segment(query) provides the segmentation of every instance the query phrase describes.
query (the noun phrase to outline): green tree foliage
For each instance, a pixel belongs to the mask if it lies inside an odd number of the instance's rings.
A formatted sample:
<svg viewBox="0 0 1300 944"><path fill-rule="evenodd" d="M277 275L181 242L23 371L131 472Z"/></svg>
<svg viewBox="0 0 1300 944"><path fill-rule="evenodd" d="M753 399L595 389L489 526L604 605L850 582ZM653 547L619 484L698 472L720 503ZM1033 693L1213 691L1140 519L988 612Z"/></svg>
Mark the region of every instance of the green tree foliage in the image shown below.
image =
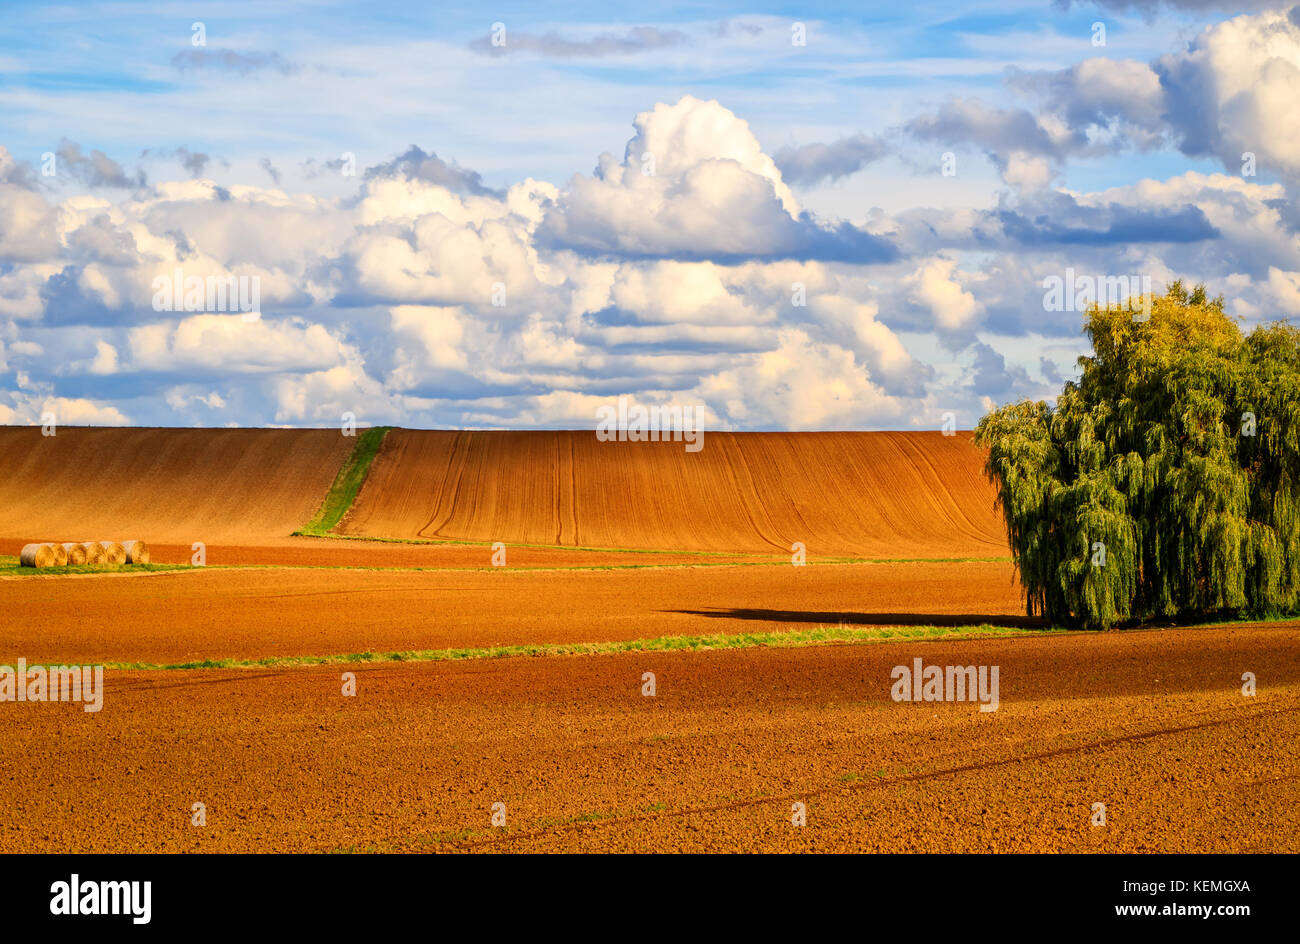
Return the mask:
<svg viewBox="0 0 1300 944"><path fill-rule="evenodd" d="M1002 407L981 419L975 441L988 450L986 471L996 487L1016 567L1027 594L1028 612L1061 624L1103 629L1128 620L1234 615L1262 617L1296 612L1300 591L1300 331L1284 322L1261 326L1246 337L1223 311L1222 298L1207 299L1203 286L1189 292L1177 281L1151 303L1149 320L1125 306L1090 311L1085 328L1095 353L1080 359L1081 379L1066 384L1055 405L1026 401Z"/></svg>

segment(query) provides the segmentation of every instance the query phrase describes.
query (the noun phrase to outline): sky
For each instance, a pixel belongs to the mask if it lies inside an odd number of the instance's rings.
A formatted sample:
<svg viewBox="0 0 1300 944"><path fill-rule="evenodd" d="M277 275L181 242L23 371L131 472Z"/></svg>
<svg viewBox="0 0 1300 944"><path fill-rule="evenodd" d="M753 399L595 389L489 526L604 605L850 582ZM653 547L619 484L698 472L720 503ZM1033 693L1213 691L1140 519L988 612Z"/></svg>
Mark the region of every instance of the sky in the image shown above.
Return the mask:
<svg viewBox="0 0 1300 944"><path fill-rule="evenodd" d="M7 3L0 18L0 424L184 426L331 426L346 421L434 428L593 428L601 408L619 401L695 407L711 429L767 430L970 428L995 405L1054 397L1088 351L1080 310L1047 300L1052 279L1204 283L1244 328L1300 313L1300 7L1259 0L1003 0L996 2L665 4L661 5L318 3Z"/></svg>

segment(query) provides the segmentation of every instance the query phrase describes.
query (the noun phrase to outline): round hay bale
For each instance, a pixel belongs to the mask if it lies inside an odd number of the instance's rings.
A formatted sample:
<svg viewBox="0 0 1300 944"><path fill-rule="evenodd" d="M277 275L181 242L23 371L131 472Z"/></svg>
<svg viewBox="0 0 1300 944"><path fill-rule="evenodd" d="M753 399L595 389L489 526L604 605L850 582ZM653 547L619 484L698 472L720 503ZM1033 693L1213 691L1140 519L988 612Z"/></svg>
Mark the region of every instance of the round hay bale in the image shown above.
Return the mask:
<svg viewBox="0 0 1300 944"><path fill-rule="evenodd" d="M82 546L86 552L86 563L96 565L105 563L105 557L104 550L99 542L82 542Z"/></svg>
<svg viewBox="0 0 1300 944"><path fill-rule="evenodd" d="M122 543L126 554L126 562L132 564L146 564L150 563L150 553L147 544L141 540L129 540Z"/></svg>
<svg viewBox="0 0 1300 944"><path fill-rule="evenodd" d="M62 543L55 542L50 545L56 556L55 566L67 566L69 559L69 555Z"/></svg>
<svg viewBox="0 0 1300 944"><path fill-rule="evenodd" d="M103 563L114 565L124 564L126 560L126 551L122 544L114 541L99 541L98 544L103 548L104 554L104 558Z"/></svg>
<svg viewBox="0 0 1300 944"><path fill-rule="evenodd" d="M52 545L43 543L35 543L24 545L20 552L20 561L22 566L38 568L45 568L54 566L57 558Z"/></svg>
<svg viewBox="0 0 1300 944"><path fill-rule="evenodd" d="M85 546L79 543L64 543L62 546L67 554L67 564L74 566L80 566L87 563L87 552Z"/></svg>

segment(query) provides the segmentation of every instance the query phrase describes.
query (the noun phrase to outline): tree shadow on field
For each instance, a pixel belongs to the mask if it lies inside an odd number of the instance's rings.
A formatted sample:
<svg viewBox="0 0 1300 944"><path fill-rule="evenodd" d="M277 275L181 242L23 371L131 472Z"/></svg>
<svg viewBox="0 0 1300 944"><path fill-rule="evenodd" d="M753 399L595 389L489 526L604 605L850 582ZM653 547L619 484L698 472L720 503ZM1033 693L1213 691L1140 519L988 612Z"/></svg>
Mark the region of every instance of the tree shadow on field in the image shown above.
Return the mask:
<svg viewBox="0 0 1300 944"><path fill-rule="evenodd" d="M1047 620L1019 615L995 614L871 613L823 611L801 611L746 608L713 608L698 610L673 610L668 612L704 617L778 623L806 623L826 625L907 626L927 626L956 627L988 624L1015 628L1032 629L1047 628Z"/></svg>

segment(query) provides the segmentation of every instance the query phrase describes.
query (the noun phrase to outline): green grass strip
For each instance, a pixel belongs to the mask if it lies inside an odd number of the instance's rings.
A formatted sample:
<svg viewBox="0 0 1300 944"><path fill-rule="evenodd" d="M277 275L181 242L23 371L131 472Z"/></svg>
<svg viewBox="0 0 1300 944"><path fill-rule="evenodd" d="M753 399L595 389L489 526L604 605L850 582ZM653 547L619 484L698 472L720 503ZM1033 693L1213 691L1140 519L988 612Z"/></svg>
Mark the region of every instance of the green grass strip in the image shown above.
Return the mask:
<svg viewBox="0 0 1300 944"><path fill-rule="evenodd" d="M145 571L226 571L268 570L400 573L486 573L515 576L525 573L603 572L641 570L670 570L753 567L786 568L792 565L786 558L627 564L518 565L510 567L499 567L488 564L467 566L422 566L346 564L209 564L205 566L186 564L111 565L89 565L39 569L21 566L18 557L0 555L0 577L13 575L50 577L69 574L116 575ZM1010 558L826 558L809 561L805 567L941 563L1009 562Z"/></svg>
<svg viewBox="0 0 1300 944"><path fill-rule="evenodd" d="M677 562L668 563L541 565L517 565L502 567L488 564L468 566L421 566L342 564L242 564L208 565L207 569L250 570L314 570L401 573L491 573L495 575L517 575L525 573L548 573L659 570L754 567L789 568L792 563L782 559ZM942 563L969 563L1009 561L1009 558L950 558L890 559L858 558L829 558L807 562L806 567L831 566Z"/></svg>
<svg viewBox="0 0 1300 944"><path fill-rule="evenodd" d="M619 641L567 644L527 644L490 647L355 653L311 656L270 657L259 659L213 659L171 664L101 662L107 668L132 671L301 667L349 664L467 661L524 657L586 656L634 652L706 651L762 647L791 648L839 643L861 643L927 639L976 638L995 636L1029 636L1066 632L1060 629L1031 629L982 624L956 627L927 626L853 627L845 625L823 626L801 630L754 633L664 637Z"/></svg>
<svg viewBox="0 0 1300 944"><path fill-rule="evenodd" d="M0 576L41 576L48 577L75 574L125 574L143 572L154 572L196 569L189 565L181 564L123 564L67 565L58 567L40 568L22 566L18 556L0 555Z"/></svg>
<svg viewBox="0 0 1300 944"><path fill-rule="evenodd" d="M781 563L790 566L790 555L784 552L681 550L654 548L607 547L597 546L545 544L519 542L505 542L509 548L516 548L630 554L741 558L756 558L758 563ZM489 547L498 542L480 540L441 538L399 538L327 533L308 533L304 530L293 533L297 536L306 536L337 540L424 546L466 546ZM810 559L810 563L944 563L1011 562L1011 555L986 557L896 558L820 557Z"/></svg>
<svg viewBox="0 0 1300 944"><path fill-rule="evenodd" d="M294 535L327 536L330 529L336 526L350 508L367 476L370 467L385 437L392 427L381 426L370 428L359 434L352 452L340 470L315 517Z"/></svg>
<svg viewBox="0 0 1300 944"><path fill-rule="evenodd" d="M778 556L776 551L772 553L658 549L652 548L632 548L545 544L518 542L507 542L508 547L572 551L594 551L614 553L746 557L763 557ZM431 546L492 546L496 541L449 538L398 538L363 535L349 535L330 533L319 533L309 534L305 530L294 532L295 536L323 537L332 540L348 540L379 543Z"/></svg>

